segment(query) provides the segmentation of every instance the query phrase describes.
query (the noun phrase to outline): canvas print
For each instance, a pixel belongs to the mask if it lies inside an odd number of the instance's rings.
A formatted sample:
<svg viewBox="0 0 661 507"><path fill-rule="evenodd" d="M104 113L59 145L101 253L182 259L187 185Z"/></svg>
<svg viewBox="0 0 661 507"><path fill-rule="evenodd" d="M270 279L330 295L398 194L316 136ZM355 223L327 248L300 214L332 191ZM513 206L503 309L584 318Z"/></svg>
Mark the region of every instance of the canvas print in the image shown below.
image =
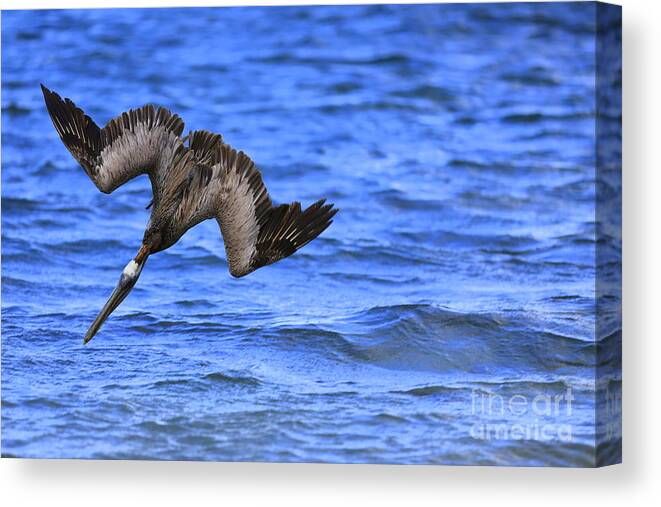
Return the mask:
<svg viewBox="0 0 661 507"><path fill-rule="evenodd" d="M621 8L606 3L530 3L118 9L2 11L2 457L593 467L621 462Z"/></svg>

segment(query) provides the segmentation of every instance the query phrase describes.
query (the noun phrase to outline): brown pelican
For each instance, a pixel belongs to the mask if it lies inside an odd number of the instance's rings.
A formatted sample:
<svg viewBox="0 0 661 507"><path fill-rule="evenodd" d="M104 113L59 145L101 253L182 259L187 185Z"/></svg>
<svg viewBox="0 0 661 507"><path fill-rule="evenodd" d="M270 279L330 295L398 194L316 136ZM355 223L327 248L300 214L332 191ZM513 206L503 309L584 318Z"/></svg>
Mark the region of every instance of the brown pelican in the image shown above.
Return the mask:
<svg viewBox="0 0 661 507"><path fill-rule="evenodd" d="M138 254L124 268L117 286L85 335L84 344L90 341L108 317L127 296L136 283L149 256L173 246L190 228L205 220L215 218L220 226L231 276L241 277L291 255L315 238L329 226L337 210L322 198L303 211L299 202L275 206L270 199L260 173L248 156L224 143L220 135L205 131L194 131L184 138L180 137L185 127L182 119L168 110L147 105L121 114L101 128L69 99L65 99L41 85L46 105L55 128L63 143L101 192L110 193L123 184L141 174L147 174L151 182L153 196L151 213Z"/></svg>

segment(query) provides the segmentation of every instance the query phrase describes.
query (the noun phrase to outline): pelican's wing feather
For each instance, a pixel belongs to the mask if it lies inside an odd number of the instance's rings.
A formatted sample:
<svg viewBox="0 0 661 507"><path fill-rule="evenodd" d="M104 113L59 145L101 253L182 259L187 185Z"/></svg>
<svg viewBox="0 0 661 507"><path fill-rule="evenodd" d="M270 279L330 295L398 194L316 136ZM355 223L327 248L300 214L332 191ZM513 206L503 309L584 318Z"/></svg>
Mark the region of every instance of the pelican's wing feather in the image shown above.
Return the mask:
<svg viewBox="0 0 661 507"><path fill-rule="evenodd" d="M108 122L105 127L101 128L68 98L63 99L56 93L41 85L47 109L57 132L66 147L83 168L95 185L104 193L109 193L136 176L147 173L150 177L156 199L166 178L166 174L175 155L183 143L180 137L185 125L180 117L164 108L156 109L150 105L125 112Z"/></svg>
<svg viewBox="0 0 661 507"><path fill-rule="evenodd" d="M222 144L222 136L217 134L202 130L190 132L188 137L189 143L189 149L194 153L195 157L200 164L204 164L210 167L218 163L218 155L220 147Z"/></svg>
<svg viewBox="0 0 661 507"><path fill-rule="evenodd" d="M201 166L196 168L191 175L180 205L178 222L183 223L189 228L205 219L214 218L218 221L223 238L230 272L235 277L244 276L261 267L275 262L291 255L315 238L329 226L337 210L321 199L303 211L299 202L274 206L263 182L261 174L249 157L226 144L215 144L214 164L210 173ZM203 143L201 134L198 138L201 143L198 152L216 141L208 136Z"/></svg>

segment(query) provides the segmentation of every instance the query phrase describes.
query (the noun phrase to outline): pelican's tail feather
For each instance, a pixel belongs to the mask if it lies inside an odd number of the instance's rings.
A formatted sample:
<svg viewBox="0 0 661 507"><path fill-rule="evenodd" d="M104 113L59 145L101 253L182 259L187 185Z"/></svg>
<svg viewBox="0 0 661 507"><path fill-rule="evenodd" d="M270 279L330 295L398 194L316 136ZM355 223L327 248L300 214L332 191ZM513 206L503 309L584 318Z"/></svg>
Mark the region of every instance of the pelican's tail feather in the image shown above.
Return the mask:
<svg viewBox="0 0 661 507"><path fill-rule="evenodd" d="M278 261L291 255L314 239L332 224L332 219L338 210L331 204L325 204L326 199L321 199L303 211L299 202L277 206L269 209L260 227L251 266L253 270Z"/></svg>

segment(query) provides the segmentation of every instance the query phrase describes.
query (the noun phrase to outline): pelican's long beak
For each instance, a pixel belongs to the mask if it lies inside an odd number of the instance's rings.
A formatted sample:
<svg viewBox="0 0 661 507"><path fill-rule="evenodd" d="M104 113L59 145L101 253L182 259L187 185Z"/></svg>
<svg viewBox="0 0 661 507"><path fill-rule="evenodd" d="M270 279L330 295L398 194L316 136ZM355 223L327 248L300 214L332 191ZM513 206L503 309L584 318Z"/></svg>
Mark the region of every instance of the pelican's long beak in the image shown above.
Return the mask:
<svg viewBox="0 0 661 507"><path fill-rule="evenodd" d="M95 335L108 317L121 303L127 296L135 285L148 258L149 252L147 247L143 246L138 253L136 257L127 264L121 275L117 286L87 332L84 338L84 344L87 344Z"/></svg>

